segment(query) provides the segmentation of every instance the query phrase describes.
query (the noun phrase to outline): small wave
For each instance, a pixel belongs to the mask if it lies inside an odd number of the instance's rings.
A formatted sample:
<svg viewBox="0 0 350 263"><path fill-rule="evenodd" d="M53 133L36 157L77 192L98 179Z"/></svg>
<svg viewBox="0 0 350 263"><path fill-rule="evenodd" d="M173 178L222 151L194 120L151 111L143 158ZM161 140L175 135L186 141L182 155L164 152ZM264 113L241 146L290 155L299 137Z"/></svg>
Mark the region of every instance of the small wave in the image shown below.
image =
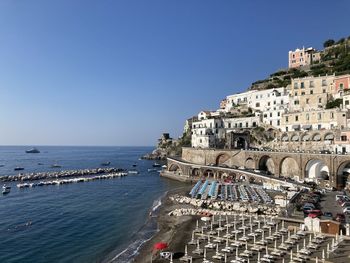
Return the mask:
<svg viewBox="0 0 350 263"><path fill-rule="evenodd" d="M152 212L155 212L162 204L161 199L160 199L158 200L157 200L155 204L154 204L152 208Z"/></svg>
<svg viewBox="0 0 350 263"><path fill-rule="evenodd" d="M119 263L117 262L126 263L124 262L130 263L137 254L141 246L152 238L152 236L147 239L134 241L129 247L121 252L113 258L110 262L113 263Z"/></svg>

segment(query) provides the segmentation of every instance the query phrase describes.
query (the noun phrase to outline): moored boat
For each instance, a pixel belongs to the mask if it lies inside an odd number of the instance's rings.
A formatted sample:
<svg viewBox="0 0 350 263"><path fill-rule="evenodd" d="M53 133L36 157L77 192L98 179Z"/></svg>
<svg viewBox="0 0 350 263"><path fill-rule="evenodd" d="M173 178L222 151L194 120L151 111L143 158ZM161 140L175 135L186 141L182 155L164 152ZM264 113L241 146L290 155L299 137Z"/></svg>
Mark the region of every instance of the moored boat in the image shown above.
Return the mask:
<svg viewBox="0 0 350 263"><path fill-rule="evenodd" d="M3 185L2 190L3 188L2 193L4 195L10 193L11 189L11 187L9 186Z"/></svg>
<svg viewBox="0 0 350 263"><path fill-rule="evenodd" d="M56 164L51 165L51 168L61 168L61 165L60 165L56 163Z"/></svg>
<svg viewBox="0 0 350 263"><path fill-rule="evenodd" d="M128 173L131 174L137 174L140 173L136 170L129 170Z"/></svg>
<svg viewBox="0 0 350 263"><path fill-rule="evenodd" d="M153 167L161 167L161 164L155 162L153 165Z"/></svg>
<svg viewBox="0 0 350 263"><path fill-rule="evenodd" d="M104 162L100 164L103 166L108 166L112 163L109 161L108 162Z"/></svg>
<svg viewBox="0 0 350 263"><path fill-rule="evenodd" d="M23 170L25 169L22 167L16 167L15 166L14 171L18 171Z"/></svg>
<svg viewBox="0 0 350 263"><path fill-rule="evenodd" d="M28 150L24 151L27 153L40 153L40 152L37 148L33 147L35 148L32 148Z"/></svg>

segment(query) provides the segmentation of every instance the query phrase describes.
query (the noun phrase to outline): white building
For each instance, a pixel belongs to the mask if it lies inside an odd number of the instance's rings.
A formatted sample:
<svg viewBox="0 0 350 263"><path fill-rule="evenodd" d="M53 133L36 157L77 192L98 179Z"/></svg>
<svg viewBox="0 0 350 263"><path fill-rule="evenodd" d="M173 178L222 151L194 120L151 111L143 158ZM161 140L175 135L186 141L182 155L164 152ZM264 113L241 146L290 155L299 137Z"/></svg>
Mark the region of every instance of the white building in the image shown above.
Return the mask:
<svg viewBox="0 0 350 263"><path fill-rule="evenodd" d="M237 129L254 128L260 125L260 117L258 116L252 116L254 117L249 117L231 118L227 118L223 119L224 127L226 130L226 132L229 132L237 130Z"/></svg>
<svg viewBox="0 0 350 263"><path fill-rule="evenodd" d="M289 93L287 88L281 88L262 90L254 90L242 93L227 96L226 101L226 106L225 111L229 113L231 109L236 107L237 105L249 107L255 112L256 116L260 116L263 123L279 128L280 127L282 114L286 112L289 106Z"/></svg>

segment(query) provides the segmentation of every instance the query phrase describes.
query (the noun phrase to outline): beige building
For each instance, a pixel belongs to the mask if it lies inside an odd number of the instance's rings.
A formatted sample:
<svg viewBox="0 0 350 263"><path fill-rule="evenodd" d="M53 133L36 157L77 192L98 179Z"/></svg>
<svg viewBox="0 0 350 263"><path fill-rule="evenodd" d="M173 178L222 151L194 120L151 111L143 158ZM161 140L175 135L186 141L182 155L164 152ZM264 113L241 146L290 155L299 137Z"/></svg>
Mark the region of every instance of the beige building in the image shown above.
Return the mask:
<svg viewBox="0 0 350 263"><path fill-rule="evenodd" d="M300 111L324 108L328 101L331 100L336 93L334 86L334 81L335 75L329 75L331 76L326 75L326 76L300 78L292 79L290 91L290 111Z"/></svg>
<svg viewBox="0 0 350 263"><path fill-rule="evenodd" d="M344 129L348 127L349 111L335 108L333 109L328 109L310 110L291 112L284 114L282 118L281 126L281 130L284 131L315 130L321 130L328 129L326 130L335 129Z"/></svg>
<svg viewBox="0 0 350 263"><path fill-rule="evenodd" d="M289 68L296 68L313 64L315 62L320 60L320 52L319 52L315 49L311 47L305 49L304 47L301 49L297 49L293 51L289 51L288 55L289 61Z"/></svg>

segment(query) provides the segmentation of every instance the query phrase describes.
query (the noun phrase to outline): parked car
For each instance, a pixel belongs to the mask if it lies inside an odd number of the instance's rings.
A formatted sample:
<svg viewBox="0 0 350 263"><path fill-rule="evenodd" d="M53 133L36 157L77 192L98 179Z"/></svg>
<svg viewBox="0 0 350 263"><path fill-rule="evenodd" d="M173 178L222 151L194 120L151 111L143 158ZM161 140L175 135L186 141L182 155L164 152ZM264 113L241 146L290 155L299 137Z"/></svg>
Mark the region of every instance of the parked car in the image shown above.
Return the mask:
<svg viewBox="0 0 350 263"><path fill-rule="evenodd" d="M340 205L343 207L350 207L350 202L346 201L347 202L344 202Z"/></svg>
<svg viewBox="0 0 350 263"><path fill-rule="evenodd" d="M304 214L311 214L309 213L318 214L316 215L320 216L322 215L322 211L320 210L304 210Z"/></svg>
<svg viewBox="0 0 350 263"><path fill-rule="evenodd" d="M350 207L346 207L343 209L343 213L348 214L350 214Z"/></svg>
<svg viewBox="0 0 350 263"><path fill-rule="evenodd" d="M316 213L310 213L309 212L308 217L315 218L320 216L322 216Z"/></svg>
<svg viewBox="0 0 350 263"><path fill-rule="evenodd" d="M335 220L339 222L345 222L345 215L340 213L339 212L336 216Z"/></svg>
<svg viewBox="0 0 350 263"><path fill-rule="evenodd" d="M324 212L323 216L329 218L333 218L333 214L330 212Z"/></svg>

